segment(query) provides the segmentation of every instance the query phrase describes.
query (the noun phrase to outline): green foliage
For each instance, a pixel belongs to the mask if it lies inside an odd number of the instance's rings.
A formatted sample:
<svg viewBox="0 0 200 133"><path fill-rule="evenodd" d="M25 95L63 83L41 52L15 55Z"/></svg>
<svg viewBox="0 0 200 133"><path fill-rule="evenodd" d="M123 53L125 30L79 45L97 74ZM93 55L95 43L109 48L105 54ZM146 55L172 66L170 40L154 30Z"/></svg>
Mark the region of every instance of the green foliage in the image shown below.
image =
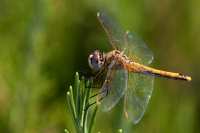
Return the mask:
<svg viewBox="0 0 200 133"><path fill-rule="evenodd" d="M69 91L67 91L67 101L72 114L74 123L76 130L77 133L92 133L92 127L93 127L96 114L97 110L97 106L96 105L92 105L95 106L94 108L90 107L90 102L89 104L90 97L91 85L90 81L85 81L84 76L80 81L79 78L79 74L77 73L76 72L74 84L74 88L73 89L71 85L69 88Z"/></svg>

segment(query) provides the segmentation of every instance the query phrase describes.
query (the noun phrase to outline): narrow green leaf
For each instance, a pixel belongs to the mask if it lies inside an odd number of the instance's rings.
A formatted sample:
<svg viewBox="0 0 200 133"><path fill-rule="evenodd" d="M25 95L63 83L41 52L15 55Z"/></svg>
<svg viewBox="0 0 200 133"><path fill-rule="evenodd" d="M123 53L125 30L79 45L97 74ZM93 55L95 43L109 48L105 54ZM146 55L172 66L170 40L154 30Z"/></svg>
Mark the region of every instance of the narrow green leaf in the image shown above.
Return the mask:
<svg viewBox="0 0 200 133"><path fill-rule="evenodd" d="M74 101L77 110L75 111L77 111L77 115L79 115L79 111L80 99L80 84L79 75L77 71L75 75L74 89L74 94L73 92L74 96L75 99L74 100L75 102Z"/></svg>
<svg viewBox="0 0 200 133"><path fill-rule="evenodd" d="M95 106L93 113L90 120L88 131L88 133L91 133L94 123L96 115L98 108L99 107Z"/></svg>
<svg viewBox="0 0 200 133"><path fill-rule="evenodd" d="M69 88L69 93L70 91L69 95L70 101L72 108L72 112L74 115L75 119L77 119L77 115L76 110L75 103L73 95L73 89L71 85Z"/></svg>
<svg viewBox="0 0 200 133"><path fill-rule="evenodd" d="M86 102L85 104L86 100L86 91L84 78L82 78L81 83L81 90L80 88L82 98L79 99L81 99L81 103L80 107L81 109L80 116L81 120L80 123L83 128L84 124L84 120L85 112L85 108L86 104L85 106Z"/></svg>

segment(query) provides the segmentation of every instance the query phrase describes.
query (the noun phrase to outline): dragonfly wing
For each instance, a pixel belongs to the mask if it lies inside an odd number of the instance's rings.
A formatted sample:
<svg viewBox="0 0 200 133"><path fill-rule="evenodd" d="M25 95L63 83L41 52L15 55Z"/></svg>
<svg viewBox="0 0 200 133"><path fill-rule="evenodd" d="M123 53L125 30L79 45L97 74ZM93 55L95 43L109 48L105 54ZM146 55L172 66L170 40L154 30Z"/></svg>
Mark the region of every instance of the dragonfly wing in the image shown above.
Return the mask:
<svg viewBox="0 0 200 133"><path fill-rule="evenodd" d="M98 12L97 15L97 17L102 26L106 33L108 37L110 43L114 49L117 49L122 51L125 50L125 54L126 54L131 57L138 62L146 65L151 63L153 59L153 54L149 48L147 46L143 40L139 38L136 34L124 31L114 18L108 16L106 13L102 12Z"/></svg>
<svg viewBox="0 0 200 133"><path fill-rule="evenodd" d="M123 40L123 36L125 32L122 29L117 23L117 22L113 20L115 19L108 16L107 15L106 13L102 12L98 12L97 15L97 17L100 23L107 35L110 43L114 49L116 49L121 50L121 46L122 46L124 42Z"/></svg>
<svg viewBox="0 0 200 133"><path fill-rule="evenodd" d="M147 65L152 63L151 62L153 61L153 54L152 52L148 47L143 40L134 33L131 32L131 33L127 31L125 34L126 34L124 39L125 43L126 50L125 53L126 54L135 61L139 63Z"/></svg>
<svg viewBox="0 0 200 133"><path fill-rule="evenodd" d="M122 69L116 70L109 69L111 70L108 70L105 82L104 82L102 87L101 90L101 97L104 98L100 101L101 103L100 108L104 111L108 111L114 107L118 102L120 99L125 93L125 92L127 89L128 74L126 70Z"/></svg>
<svg viewBox="0 0 200 133"><path fill-rule="evenodd" d="M151 76L135 73L133 75L131 72L128 76L128 83L129 81L127 92L125 96L125 104L124 102L125 109L124 107L125 111L126 117L134 123L138 123L143 116L146 109L153 90L153 86L154 78L155 77Z"/></svg>

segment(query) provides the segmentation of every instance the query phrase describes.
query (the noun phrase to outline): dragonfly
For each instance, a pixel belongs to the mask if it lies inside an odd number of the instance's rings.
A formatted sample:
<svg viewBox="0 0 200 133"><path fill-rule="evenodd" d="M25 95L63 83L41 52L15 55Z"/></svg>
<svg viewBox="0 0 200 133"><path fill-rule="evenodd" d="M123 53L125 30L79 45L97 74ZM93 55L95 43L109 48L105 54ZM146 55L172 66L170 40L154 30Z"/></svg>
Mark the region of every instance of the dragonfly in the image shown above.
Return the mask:
<svg viewBox="0 0 200 133"><path fill-rule="evenodd" d="M145 42L134 33L127 31L123 30L113 18L109 17L106 13L102 12L98 12L97 15L98 20L103 28L105 32L112 47L112 50L106 53L96 50L89 55L88 60L89 65L92 70L98 74L96 75L106 72L106 75L97 97L97 101L101 106L102 111L110 111L119 101L123 96L124 104L124 109L125 117L131 121L136 124L140 121L143 116L148 104L152 94L154 82L154 77L163 77L171 79L182 80L187 81L191 81L191 77L184 75L180 73L166 71L153 68L149 66L153 60L153 54L151 50L147 46Z"/></svg>

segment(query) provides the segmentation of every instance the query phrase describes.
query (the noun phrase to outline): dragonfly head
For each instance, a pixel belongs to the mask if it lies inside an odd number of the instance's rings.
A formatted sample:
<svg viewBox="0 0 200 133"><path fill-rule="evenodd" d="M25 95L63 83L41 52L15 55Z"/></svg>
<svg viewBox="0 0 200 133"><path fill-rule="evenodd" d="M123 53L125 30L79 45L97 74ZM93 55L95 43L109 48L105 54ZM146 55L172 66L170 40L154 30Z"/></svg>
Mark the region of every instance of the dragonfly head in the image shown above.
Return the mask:
<svg viewBox="0 0 200 133"><path fill-rule="evenodd" d="M104 56L103 53L97 50L94 51L94 52L89 55L88 60L89 65L91 69L95 71L99 71L103 66L105 62Z"/></svg>

